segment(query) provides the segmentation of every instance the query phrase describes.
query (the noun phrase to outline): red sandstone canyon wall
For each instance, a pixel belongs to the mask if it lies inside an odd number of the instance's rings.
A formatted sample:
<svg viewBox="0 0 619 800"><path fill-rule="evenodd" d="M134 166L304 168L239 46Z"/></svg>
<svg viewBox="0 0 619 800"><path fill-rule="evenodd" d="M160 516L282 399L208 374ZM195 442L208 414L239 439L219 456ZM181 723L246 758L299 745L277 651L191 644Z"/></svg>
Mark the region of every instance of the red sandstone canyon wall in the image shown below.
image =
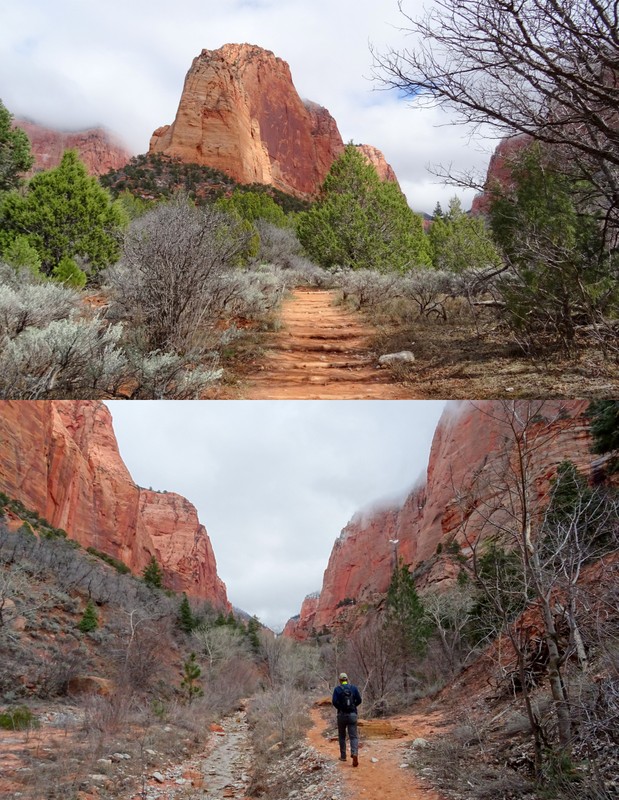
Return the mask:
<svg viewBox="0 0 619 800"><path fill-rule="evenodd" d="M112 169L118 169L126 164L133 155L108 132L102 128L96 128L73 132L63 132L46 127L25 119L16 118L13 124L25 131L30 141L32 153L35 159L33 172L50 169L59 165L63 154L68 149L75 149L91 175L100 176Z"/></svg>
<svg viewBox="0 0 619 800"><path fill-rule="evenodd" d="M446 546L454 539L465 556L468 551L466 539L483 533L480 520L473 513L468 517L463 499L475 489L476 495L469 508L473 509L481 503L492 505L497 487L490 472L507 468L515 454L512 450L500 460L496 455L505 451L507 431L502 403L496 401L481 401L477 403L460 402L448 405L436 429L430 454L425 485L414 488L401 507L377 509L355 515L335 542L325 573L319 597L304 605L299 616L288 623L285 633L303 640L314 632L333 626L351 603L376 602L387 590L397 558L402 558L413 570L423 564L428 567L418 584L421 588L455 580L459 568L456 561L445 554ZM588 401L569 401L563 414L560 401L549 401L540 413L552 422L539 424L549 425L546 445L532 458L531 471L534 477L534 492L539 500L545 497L559 462L569 458L585 471L591 462L589 424L584 414ZM470 523L466 533L461 523L468 518ZM443 554L437 555L438 544Z"/></svg>
<svg viewBox="0 0 619 800"><path fill-rule="evenodd" d="M0 405L0 490L36 511L53 525L63 529L84 547L92 546L120 560L138 574L154 554L163 569L165 586L210 602L218 608L229 609L225 586L218 576L210 540L191 503L177 494L152 492L136 485L121 458L113 430L111 414L103 403L95 401L3 401Z"/></svg>

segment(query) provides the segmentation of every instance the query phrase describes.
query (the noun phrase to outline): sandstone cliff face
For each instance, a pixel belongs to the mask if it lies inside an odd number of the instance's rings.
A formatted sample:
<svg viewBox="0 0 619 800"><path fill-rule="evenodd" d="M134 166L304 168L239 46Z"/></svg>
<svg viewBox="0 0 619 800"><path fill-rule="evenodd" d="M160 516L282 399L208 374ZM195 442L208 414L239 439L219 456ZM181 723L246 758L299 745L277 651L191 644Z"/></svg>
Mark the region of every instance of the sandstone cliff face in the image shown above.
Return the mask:
<svg viewBox="0 0 619 800"><path fill-rule="evenodd" d="M217 575L214 555L206 530L199 522L195 508L184 498L173 493L158 493L140 488L133 481L119 454L109 410L102 403L91 401L6 401L0 404L0 490L36 511L53 525L63 529L84 547L92 546L120 560L139 574L154 554L163 570L165 585L194 597L207 600L218 608L229 609L225 586Z"/></svg>
<svg viewBox="0 0 619 800"><path fill-rule="evenodd" d="M510 161L530 140L528 136L523 134L501 140L490 159L485 182L486 190L474 197L471 208L471 213L476 215L487 214L489 210L490 198L489 188L496 184L507 187L509 186L511 173L510 168Z"/></svg>
<svg viewBox="0 0 619 800"><path fill-rule="evenodd" d="M362 144L355 147L363 154L366 159L375 169L381 180L398 183L397 177L392 167L386 160L383 153L373 145Z"/></svg>
<svg viewBox="0 0 619 800"><path fill-rule="evenodd" d="M270 52L256 46L228 44L215 51L204 50L194 60L186 78L175 121L155 131L150 141L150 152L161 152L185 161L209 166L224 171L239 182L270 184L281 190L301 196L312 196L324 179L333 161L343 148L343 143L335 122L326 109L302 101L294 87L288 64Z"/></svg>
<svg viewBox="0 0 619 800"><path fill-rule="evenodd" d="M60 163L63 153L68 149L75 149L91 175L101 176L112 169L119 169L127 163L133 155L105 129L96 128L75 132L65 132L54 130L24 119L15 119L15 125L25 131L30 141L35 162L32 172L51 169Z"/></svg>
<svg viewBox="0 0 619 800"><path fill-rule="evenodd" d="M344 145L335 120L326 109L313 102L302 100L295 89L288 64L269 51L247 44L228 44L215 51L204 50L193 62L187 75L174 123L156 129L151 138L149 150L223 171L242 184L263 183L302 198L310 198L316 195L334 160L342 152ZM361 150L383 179L396 180L395 175L379 150L364 144Z"/></svg>
<svg viewBox="0 0 619 800"><path fill-rule="evenodd" d="M334 545L324 577L319 599L301 610L300 616L289 623L285 632L299 639L305 639L314 631L332 627L339 617L346 614L351 603L375 602L388 588L394 566L400 557L414 569L424 566L417 585L420 589L454 581L459 570L458 563L444 552L451 541L455 539L464 555L471 553L468 544L474 537L486 535L480 517L473 511L483 503L491 504L500 496L505 504L505 499L494 476L511 465L515 454L512 450L499 457L506 450L506 432L500 403L491 400L474 404L464 403L448 405L436 430L429 459L426 484L413 489L401 507L376 510L357 515L344 529ZM588 424L583 415L588 401L570 401L567 417L564 413L551 425L547 443L532 457L531 472L534 477L534 494L538 499L544 497L561 461L568 458L585 471L592 462ZM562 405L557 402L545 404L543 414L551 420ZM495 522L505 521L505 512L498 510L494 516ZM442 556L436 555L439 543L442 547ZM461 524L468 519L466 533Z"/></svg>
<svg viewBox="0 0 619 800"><path fill-rule="evenodd" d="M315 623L315 616L319 601L319 592L306 597L302 604L301 610L299 615L288 620L282 632L284 636L288 636L296 639L303 640L307 638L313 630L317 629Z"/></svg>

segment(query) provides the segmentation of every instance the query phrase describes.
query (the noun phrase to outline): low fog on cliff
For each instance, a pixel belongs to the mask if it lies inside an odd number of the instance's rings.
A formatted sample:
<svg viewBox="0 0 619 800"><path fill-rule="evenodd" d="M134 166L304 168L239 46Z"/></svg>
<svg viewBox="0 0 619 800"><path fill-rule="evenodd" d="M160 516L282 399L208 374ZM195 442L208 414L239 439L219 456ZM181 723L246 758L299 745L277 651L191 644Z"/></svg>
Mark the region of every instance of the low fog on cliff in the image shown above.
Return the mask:
<svg viewBox="0 0 619 800"><path fill-rule="evenodd" d="M139 401L131 402L108 402L122 456L136 483L149 488L179 492L196 505L201 522L206 526L214 549L219 574L227 586L229 601L277 629L299 610L305 595L321 588L323 575L335 539L354 513L386 497L401 497L425 473L432 437L444 405L443 401L283 401L209 401L203 402Z"/></svg>
<svg viewBox="0 0 619 800"><path fill-rule="evenodd" d="M269 49L289 63L298 94L327 107L337 122L344 140L371 144L382 150L394 169L413 209L431 213L438 199L445 206L455 190L440 185L427 171L427 165L452 164L460 171L478 167L484 173L494 142L472 143L461 129L448 125L449 120L441 111L412 109L394 94L374 90L369 42L382 52L391 46L401 49L412 44L399 29L406 24L395 0L377 3L372 0L228 0L210 4L199 0L178 0L173 4L139 0L100 3L65 0L4 0L0 12L0 98L12 113L53 127L76 128L103 125L119 135L134 153L146 153L152 131L173 121L187 70L202 49L216 49L226 43L250 43ZM404 0L404 11L414 16L420 11L422 0ZM459 192L467 208L473 193Z"/></svg>

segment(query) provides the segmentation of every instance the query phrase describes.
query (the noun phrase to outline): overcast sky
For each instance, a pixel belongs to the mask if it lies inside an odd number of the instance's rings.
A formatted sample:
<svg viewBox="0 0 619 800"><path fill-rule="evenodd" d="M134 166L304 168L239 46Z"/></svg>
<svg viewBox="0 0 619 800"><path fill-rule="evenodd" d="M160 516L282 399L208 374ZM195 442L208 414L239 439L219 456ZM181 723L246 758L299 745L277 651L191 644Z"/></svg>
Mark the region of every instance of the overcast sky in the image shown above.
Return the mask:
<svg viewBox="0 0 619 800"><path fill-rule="evenodd" d="M305 595L320 589L333 543L356 511L386 500L400 501L425 473L433 433L445 404L441 401L356 401L108 401L122 457L136 482L143 487L179 492L194 504L212 542L220 577L225 581L230 601L275 629L281 628L288 618L298 613Z"/></svg>
<svg viewBox="0 0 619 800"><path fill-rule="evenodd" d="M381 149L395 170L412 208L431 213L438 199L445 206L456 190L441 185L426 169L428 165L453 164L459 171L477 167L484 173L494 142L470 142L464 129L447 124L449 120L440 111L413 109L392 92L374 90L370 42L379 50L411 44L399 29L407 22L398 10L397 0L183 0L52 0L2 0L0 7L0 98L14 115L21 115L52 126L72 129L102 124L120 136L134 153L146 153L153 130L174 120L185 76L194 57L204 48L216 49L228 42L246 42L267 48L289 63L298 94L327 107L337 121L343 140L371 144ZM415 17L423 0L404 0L404 10ZM458 191L465 207L469 208L473 193Z"/></svg>

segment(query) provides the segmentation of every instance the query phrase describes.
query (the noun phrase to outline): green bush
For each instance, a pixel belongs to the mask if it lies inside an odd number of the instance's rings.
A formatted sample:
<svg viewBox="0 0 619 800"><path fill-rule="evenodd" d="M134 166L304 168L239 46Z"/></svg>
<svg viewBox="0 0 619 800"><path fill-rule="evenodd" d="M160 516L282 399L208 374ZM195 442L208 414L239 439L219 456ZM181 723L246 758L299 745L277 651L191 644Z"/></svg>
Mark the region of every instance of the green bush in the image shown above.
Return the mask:
<svg viewBox="0 0 619 800"><path fill-rule="evenodd" d="M32 712L25 706L19 706L0 713L0 728L6 730L23 730L39 726L38 720Z"/></svg>
<svg viewBox="0 0 619 800"><path fill-rule="evenodd" d="M87 552L105 562L116 569L119 573L124 574L130 573L131 571L127 565L111 556L93 547L88 547Z"/></svg>
<svg viewBox="0 0 619 800"><path fill-rule="evenodd" d="M34 537L34 532L31 526L28 522L24 522L20 527L17 532L22 535L27 536Z"/></svg>
<svg viewBox="0 0 619 800"><path fill-rule="evenodd" d="M39 255L26 236L20 235L13 240L4 251L3 256L4 261L16 270L23 268L29 269L34 275L41 276L41 260Z"/></svg>
<svg viewBox="0 0 619 800"><path fill-rule="evenodd" d="M68 256L64 256L54 268L51 274L53 279L63 284L72 288L81 288L86 284L87 278L86 274L80 269L75 261Z"/></svg>
<svg viewBox="0 0 619 800"><path fill-rule="evenodd" d="M163 573L154 555L153 555L144 569L142 573L142 578L147 585L154 588L163 588Z"/></svg>
<svg viewBox="0 0 619 800"><path fill-rule="evenodd" d="M356 269L373 269L383 272L405 272L414 267L430 265L429 246L420 217L409 208L405 197L395 183L381 180L375 169L353 145L349 144L332 166L322 186L320 198L309 211L299 214L296 221L298 238L311 258L327 270L342 267Z"/></svg>
<svg viewBox="0 0 619 800"><path fill-rule="evenodd" d="M40 531L41 536L46 539L56 539L60 538L65 539L67 538L67 532L62 529L50 525L41 528Z"/></svg>

